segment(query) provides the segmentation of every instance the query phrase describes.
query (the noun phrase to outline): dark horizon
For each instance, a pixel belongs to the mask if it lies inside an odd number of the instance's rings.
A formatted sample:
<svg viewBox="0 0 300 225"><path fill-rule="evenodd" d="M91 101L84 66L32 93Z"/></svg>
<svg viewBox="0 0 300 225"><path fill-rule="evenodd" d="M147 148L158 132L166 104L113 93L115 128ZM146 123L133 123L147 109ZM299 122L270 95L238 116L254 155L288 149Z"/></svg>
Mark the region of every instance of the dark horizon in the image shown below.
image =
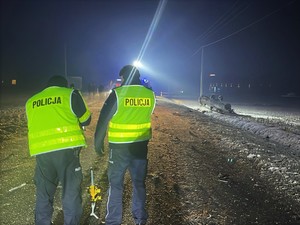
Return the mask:
<svg viewBox="0 0 300 225"><path fill-rule="evenodd" d="M203 88L207 90L210 85L231 85L242 88L252 87L257 89L270 90L261 93L276 93L282 95L293 92L300 96L300 66L299 62L300 42L300 33L298 26L300 6L296 0L287 1L283 0L243 1L230 0L184 1L167 1L155 26L141 60L144 65L140 70L142 76L150 80L155 91L190 92L195 95L199 94L200 74L203 73ZM12 79L16 79L18 88L40 89L52 75L65 75L65 66L67 66L67 76L81 76L85 87L90 83L104 86L118 78L118 73L122 66L132 63L139 55L161 1L58 1L12 1L1 1L1 87L10 85ZM201 49L204 45L204 50L203 59ZM213 73L216 77L209 77Z"/></svg>

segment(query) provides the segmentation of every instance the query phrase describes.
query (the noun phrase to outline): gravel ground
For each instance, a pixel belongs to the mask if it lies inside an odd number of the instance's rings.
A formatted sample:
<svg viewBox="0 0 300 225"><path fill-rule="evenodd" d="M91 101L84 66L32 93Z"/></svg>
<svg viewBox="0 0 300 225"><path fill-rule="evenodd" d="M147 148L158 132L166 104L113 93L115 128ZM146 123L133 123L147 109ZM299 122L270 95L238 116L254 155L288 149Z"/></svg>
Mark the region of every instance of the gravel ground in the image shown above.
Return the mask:
<svg viewBox="0 0 300 225"><path fill-rule="evenodd" d="M300 192L299 155L296 147L269 138L239 127L231 121L212 116L210 112L188 108L159 97L153 117L153 137L149 145L149 171L147 179L147 206L149 214L148 224L159 225L202 224L234 225L255 224L267 225L282 224L300 224ZM1 108L0 124L1 144L0 158L1 162L0 193L0 223L10 225L33 224L34 202L34 185L32 179L35 162L28 154L26 122L24 108L20 106L8 106ZM86 128L86 135L89 147L81 152L81 158L84 175L83 194L84 213L81 224L100 224L104 220L106 199L107 181L106 175L107 155L101 158L96 155L93 148L93 135L103 98L86 96L87 102L93 114L92 124ZM101 187L103 200L97 203L96 213L100 217L99 221L89 216L90 210L90 204L87 189L90 181L89 172L90 167L94 168L96 183ZM134 224L130 212L130 202L131 192L130 179L127 174L125 184L123 225ZM58 189L55 203L54 224L63 224L62 220L63 216L60 199L60 193ZM285 131L299 138L298 128L287 123ZM251 118L251 124L269 126L266 120ZM283 128L273 123L275 133Z"/></svg>

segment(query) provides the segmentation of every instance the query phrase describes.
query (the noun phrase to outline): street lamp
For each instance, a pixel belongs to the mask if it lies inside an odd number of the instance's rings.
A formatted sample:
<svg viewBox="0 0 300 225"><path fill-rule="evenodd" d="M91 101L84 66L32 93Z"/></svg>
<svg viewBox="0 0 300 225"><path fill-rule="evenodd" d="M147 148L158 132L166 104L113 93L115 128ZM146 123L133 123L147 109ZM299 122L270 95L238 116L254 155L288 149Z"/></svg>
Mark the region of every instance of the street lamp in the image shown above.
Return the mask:
<svg viewBox="0 0 300 225"><path fill-rule="evenodd" d="M133 63L134 66L138 68L141 68L142 67L142 63L138 60L135 60Z"/></svg>

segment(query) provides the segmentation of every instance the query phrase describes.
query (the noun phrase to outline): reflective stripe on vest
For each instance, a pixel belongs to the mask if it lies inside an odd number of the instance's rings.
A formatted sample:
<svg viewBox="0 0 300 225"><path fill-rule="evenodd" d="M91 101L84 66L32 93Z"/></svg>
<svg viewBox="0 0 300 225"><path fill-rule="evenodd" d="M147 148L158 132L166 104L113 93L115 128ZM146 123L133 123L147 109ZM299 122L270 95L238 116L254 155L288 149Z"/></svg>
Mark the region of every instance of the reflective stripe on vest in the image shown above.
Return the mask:
<svg viewBox="0 0 300 225"><path fill-rule="evenodd" d="M85 102L83 97L81 93L82 92L78 92L80 95L81 96L86 108L86 112L79 118L79 122L82 123L86 122L91 115L91 113L88 108L86 102Z"/></svg>
<svg viewBox="0 0 300 225"><path fill-rule="evenodd" d="M91 114L89 110L88 110L79 118L79 122L82 123L86 122L90 116Z"/></svg>
<svg viewBox="0 0 300 225"><path fill-rule="evenodd" d="M118 124L110 122L109 127L111 128L124 129L129 130L140 129L147 128L151 128L151 123L137 124Z"/></svg>
<svg viewBox="0 0 300 225"><path fill-rule="evenodd" d="M153 91L150 90L140 85L129 85L127 86L122 86L115 89L116 97L117 95L117 104L118 106L117 111L109 123L108 138L110 143L129 143L142 141L150 139L152 135L151 130L151 115L154 109L155 105L155 97Z"/></svg>
<svg viewBox="0 0 300 225"><path fill-rule="evenodd" d="M28 122L28 136L30 155L36 155L58 150L77 147L86 145L85 139L77 117L72 111L71 102L72 89L57 87L49 87L30 98L26 103L26 111Z"/></svg>

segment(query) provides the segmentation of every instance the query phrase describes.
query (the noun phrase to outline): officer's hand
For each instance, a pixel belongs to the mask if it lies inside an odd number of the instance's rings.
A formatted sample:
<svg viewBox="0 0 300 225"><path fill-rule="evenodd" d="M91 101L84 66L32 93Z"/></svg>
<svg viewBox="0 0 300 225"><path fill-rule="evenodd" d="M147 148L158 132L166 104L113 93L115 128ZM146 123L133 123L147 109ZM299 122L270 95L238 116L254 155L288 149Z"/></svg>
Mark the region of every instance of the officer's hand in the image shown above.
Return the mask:
<svg viewBox="0 0 300 225"><path fill-rule="evenodd" d="M101 146L101 148L96 149L97 154L101 157L104 155L104 142Z"/></svg>

